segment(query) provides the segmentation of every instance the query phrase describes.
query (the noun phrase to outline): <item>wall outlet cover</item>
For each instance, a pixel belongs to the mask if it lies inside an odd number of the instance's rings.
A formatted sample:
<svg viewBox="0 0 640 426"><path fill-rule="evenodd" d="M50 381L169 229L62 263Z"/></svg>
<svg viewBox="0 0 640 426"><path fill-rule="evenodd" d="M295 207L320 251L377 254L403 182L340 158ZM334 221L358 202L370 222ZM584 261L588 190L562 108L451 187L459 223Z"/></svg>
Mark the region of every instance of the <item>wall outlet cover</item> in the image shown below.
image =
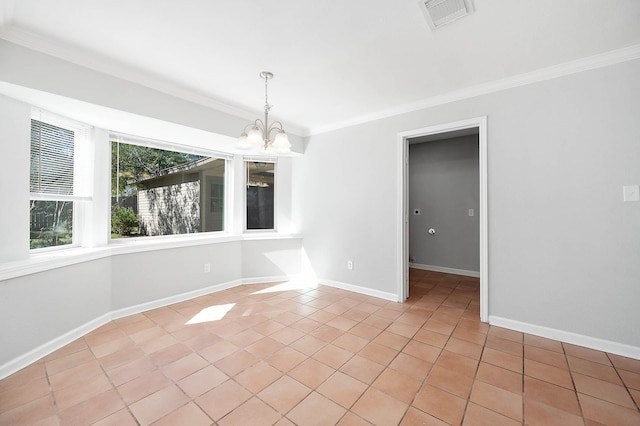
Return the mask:
<svg viewBox="0 0 640 426"><path fill-rule="evenodd" d="M636 201L640 201L640 185L625 185L627 186L623 186L623 199L625 202Z"/></svg>

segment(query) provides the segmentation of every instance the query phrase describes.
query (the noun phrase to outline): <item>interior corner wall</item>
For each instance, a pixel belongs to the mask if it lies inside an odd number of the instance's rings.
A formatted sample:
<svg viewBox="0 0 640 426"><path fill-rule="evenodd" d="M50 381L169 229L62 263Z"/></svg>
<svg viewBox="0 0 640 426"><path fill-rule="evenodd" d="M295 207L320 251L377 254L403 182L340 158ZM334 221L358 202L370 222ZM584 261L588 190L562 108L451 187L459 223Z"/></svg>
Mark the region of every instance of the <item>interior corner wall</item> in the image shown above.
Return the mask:
<svg viewBox="0 0 640 426"><path fill-rule="evenodd" d="M110 312L111 284L111 262L109 258L104 258L11 279L0 282L0 322L3 326L0 335L2 343L0 347L0 379L4 370L4 366L43 346L50 344L85 324L90 323Z"/></svg>
<svg viewBox="0 0 640 426"><path fill-rule="evenodd" d="M118 254L0 281L0 321L4 324L0 333L0 377L28 355L52 348L79 330L85 330L116 311L123 311L161 300L220 285L237 285L247 281L290 277L300 272L302 259L301 238L276 238L260 240L240 237L232 241L123 254L120 247L115 249ZM0 81L23 86L122 110L222 134L236 132L246 124L244 120L119 79L0 40ZM0 95L0 144L13 161L6 161L0 172L3 182L1 195L11 201L12 209L2 209L0 216L0 263L4 264L16 260L24 264L29 262L29 243L24 230L28 228L28 200L29 140L31 105ZM286 228L295 227L290 221L292 205L296 202L290 186L284 184L283 206ZM284 164L285 179L290 179L291 164ZM203 263L211 263L211 273L203 273ZM101 149L104 155L110 155L110 150Z"/></svg>
<svg viewBox="0 0 640 426"><path fill-rule="evenodd" d="M409 256L414 258L413 265L417 267L451 270L461 273L479 273L479 160L478 135L469 135L460 137L410 144L409 149L408 181L409 221ZM430 228L435 229L435 234L427 233ZM473 215L469 216L469 210L473 210ZM415 208L419 210L419 214L414 213Z"/></svg>
<svg viewBox="0 0 640 426"><path fill-rule="evenodd" d="M29 254L29 241L24 236L25 230L29 229L29 189L30 145L18 143L16 141L30 141L30 125L31 109L29 105L4 96L0 95L0 148L3 154L2 168L0 166L0 182L2 182L2 195L4 207L0 209L0 224L11 224L11 226L0 226L0 263L26 259ZM9 192L10 187L18 190Z"/></svg>
<svg viewBox="0 0 640 426"><path fill-rule="evenodd" d="M304 247L319 278L397 293L399 240L397 235L399 194L398 133L487 115L488 125L488 202L489 316L640 348L640 309L636 308L640 297L640 203L622 201L622 185L640 184L640 119L640 60L634 60L413 112L310 137L298 176L305 188L302 203ZM346 270L346 260L354 260L354 270Z"/></svg>
<svg viewBox="0 0 640 426"><path fill-rule="evenodd" d="M218 287L223 288L236 286L246 282L266 282L296 277L300 274L302 259L302 243L300 238L221 242L217 243L114 255L6 280L0 282L0 322L5 325L0 333L0 378L7 372L11 373L13 365L23 366L20 359L35 353L36 359L61 344L68 343L68 336L74 339L90 329L113 314L132 313L149 306L196 292ZM203 263L211 263L211 273L203 272Z"/></svg>

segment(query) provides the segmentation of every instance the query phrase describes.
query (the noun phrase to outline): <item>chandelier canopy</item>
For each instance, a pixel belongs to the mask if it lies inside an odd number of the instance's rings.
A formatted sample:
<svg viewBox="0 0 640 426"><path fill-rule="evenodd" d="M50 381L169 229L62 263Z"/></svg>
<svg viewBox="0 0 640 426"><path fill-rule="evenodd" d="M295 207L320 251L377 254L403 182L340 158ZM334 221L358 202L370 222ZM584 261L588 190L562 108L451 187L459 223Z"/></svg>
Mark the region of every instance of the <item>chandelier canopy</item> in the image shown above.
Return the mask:
<svg viewBox="0 0 640 426"><path fill-rule="evenodd" d="M272 106L268 104L268 81L273 77L273 73L266 71L262 71L259 76L265 80L265 91L264 122L260 119L256 119L252 124L248 124L238 139L237 144L238 149L254 151L267 154L287 154L291 152L291 145L281 123L277 121L269 124L269 113ZM275 136L272 142L271 136L275 131Z"/></svg>

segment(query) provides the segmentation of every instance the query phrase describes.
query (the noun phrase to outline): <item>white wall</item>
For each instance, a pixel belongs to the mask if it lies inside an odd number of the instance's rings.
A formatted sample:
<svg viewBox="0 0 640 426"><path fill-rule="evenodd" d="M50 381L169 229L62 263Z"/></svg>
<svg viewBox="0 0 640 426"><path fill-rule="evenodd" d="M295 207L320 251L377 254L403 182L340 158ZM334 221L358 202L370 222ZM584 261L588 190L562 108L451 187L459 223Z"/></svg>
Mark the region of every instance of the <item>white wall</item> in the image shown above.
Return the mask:
<svg viewBox="0 0 640 426"><path fill-rule="evenodd" d="M2 201L3 207L0 211L0 263L22 259L28 257L29 247L29 240L23 238L25 230L29 230L29 165L30 147L29 143L17 143L17 141L30 141L30 106L7 97L0 95L0 149L3 153L2 167L0 167L0 180ZM6 241L15 241L19 243L9 245ZM1 224L13 224L10 226L1 226Z"/></svg>
<svg viewBox="0 0 640 426"><path fill-rule="evenodd" d="M305 189L302 211L304 246L319 277L396 293L398 272L395 255L398 251L395 214L399 200L396 148L398 132L488 115L489 310L492 320L545 328L631 346L639 355L640 291L640 203L623 203L622 185L640 183L640 119L640 60L628 62L435 107L311 137L306 152L297 169ZM355 260L354 271L346 270L346 259Z"/></svg>

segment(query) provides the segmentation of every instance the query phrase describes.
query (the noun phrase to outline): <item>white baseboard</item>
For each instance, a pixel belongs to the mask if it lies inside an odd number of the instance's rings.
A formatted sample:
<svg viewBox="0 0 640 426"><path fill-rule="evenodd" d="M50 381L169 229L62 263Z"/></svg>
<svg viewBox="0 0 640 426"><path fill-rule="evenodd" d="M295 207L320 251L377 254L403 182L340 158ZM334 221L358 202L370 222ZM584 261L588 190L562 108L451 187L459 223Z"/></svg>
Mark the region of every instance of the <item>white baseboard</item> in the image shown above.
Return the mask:
<svg viewBox="0 0 640 426"><path fill-rule="evenodd" d="M39 360L45 356L61 348L107 323L111 320L111 313L107 313L80 326L37 347L32 350L13 359L0 366L0 380Z"/></svg>
<svg viewBox="0 0 640 426"><path fill-rule="evenodd" d="M294 278L290 276L282 275L284 276L269 276L253 278L245 278L240 281L242 285L260 284L267 283L274 283L293 280Z"/></svg>
<svg viewBox="0 0 640 426"><path fill-rule="evenodd" d="M169 305L182 302L188 300L219 291L238 286L242 283L241 280L234 280L221 284L217 284L207 287L156 300L112 311L110 320L116 319L136 314Z"/></svg>
<svg viewBox="0 0 640 426"><path fill-rule="evenodd" d="M635 359L640 359L640 347L633 346L570 332L522 322L494 316L489 316L489 324L502 327L534 335L564 342L605 352Z"/></svg>
<svg viewBox="0 0 640 426"><path fill-rule="evenodd" d="M480 271L472 271L453 268L444 267L429 265L419 264L413 263L409 263L409 267L412 268L423 270L453 274L478 278L480 277Z"/></svg>
<svg viewBox="0 0 640 426"><path fill-rule="evenodd" d="M301 276L268 276L270 277L245 278L222 283L164 298L132 306L111 311L41 345L34 349L11 360L0 366L0 380L37 361L68 344L82 337L109 322L113 320L195 298L201 296L241 285L288 281L296 279L305 279ZM325 280L322 284L376 297L388 300L396 301L396 294L387 293L348 284Z"/></svg>
<svg viewBox="0 0 640 426"><path fill-rule="evenodd" d="M398 301L398 295L394 293L383 292L378 290L368 288L345 283L331 280L323 279L318 279L319 284L327 285L333 287L362 294L396 302Z"/></svg>
<svg viewBox="0 0 640 426"><path fill-rule="evenodd" d="M211 286L169 297L160 299L121 309L109 312L43 344L32 350L11 360L0 366L0 380L37 361L55 351L102 326L112 320L143 312L176 303L192 299L197 297L237 286L243 283L241 280L233 280L228 282Z"/></svg>

